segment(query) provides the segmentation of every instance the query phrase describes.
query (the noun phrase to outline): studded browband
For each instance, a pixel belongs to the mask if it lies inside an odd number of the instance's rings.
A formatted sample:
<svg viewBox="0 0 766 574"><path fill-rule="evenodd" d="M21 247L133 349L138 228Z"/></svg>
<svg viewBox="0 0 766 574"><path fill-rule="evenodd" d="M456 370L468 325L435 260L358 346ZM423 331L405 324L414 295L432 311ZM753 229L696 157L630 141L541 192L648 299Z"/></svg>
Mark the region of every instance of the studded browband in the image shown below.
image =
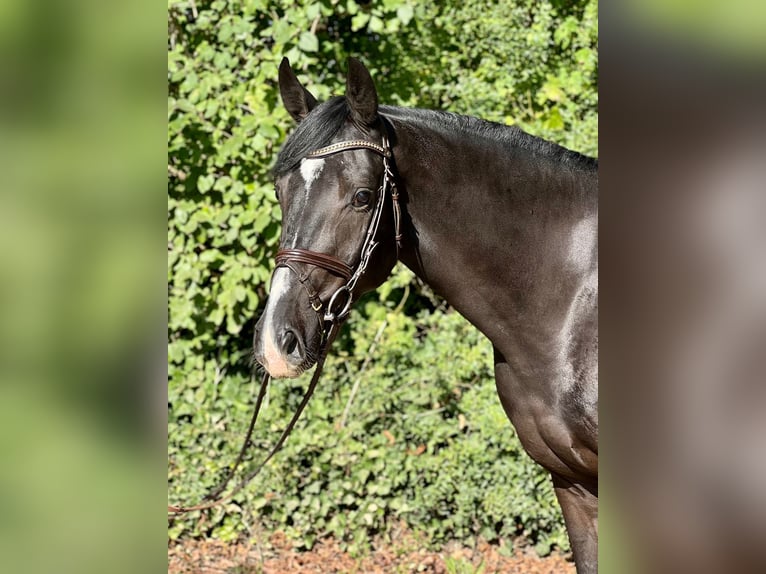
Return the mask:
<svg viewBox="0 0 766 574"><path fill-rule="evenodd" d="M338 142L315 150L307 154L307 158L315 158L324 157L343 151L354 149L369 149L376 152L386 158L391 157L391 151L375 143L364 140L349 140L342 142Z"/></svg>

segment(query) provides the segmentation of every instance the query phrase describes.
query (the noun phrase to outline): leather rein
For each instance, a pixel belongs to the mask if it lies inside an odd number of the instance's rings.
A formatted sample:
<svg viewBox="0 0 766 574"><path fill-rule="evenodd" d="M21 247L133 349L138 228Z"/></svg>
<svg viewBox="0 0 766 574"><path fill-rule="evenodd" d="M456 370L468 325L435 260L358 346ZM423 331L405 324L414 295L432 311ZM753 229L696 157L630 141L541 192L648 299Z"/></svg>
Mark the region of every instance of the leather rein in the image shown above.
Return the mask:
<svg viewBox="0 0 766 574"><path fill-rule="evenodd" d="M317 314L324 336L324 341L312 378L301 402L274 446L260 464L243 478L227 495L221 496L250 447L252 435L270 380L268 373L264 373L254 409L245 439L237 457L222 483L205 496L202 503L191 506L168 505L168 513L171 517L198 510L210 509L230 500L252 480L281 448L304 410L318 383L330 348L351 308L353 300L353 291L359 279L364 273L379 242L375 240L384 208L386 196L389 190L392 199L397 259L402 240L399 195L391 165L393 156L387 135L384 120L381 119L382 132L382 145L365 140L351 140L335 143L315 150L306 155L307 159L321 158L351 150L368 149L382 156L384 171L381 185L378 190L377 202L362 245L359 262L355 269L335 256L303 249L285 249L277 251L275 268L286 267L294 273L308 293L311 307ZM345 284L336 290L325 305L309 281L309 273L301 273L296 264L318 267L346 280Z"/></svg>

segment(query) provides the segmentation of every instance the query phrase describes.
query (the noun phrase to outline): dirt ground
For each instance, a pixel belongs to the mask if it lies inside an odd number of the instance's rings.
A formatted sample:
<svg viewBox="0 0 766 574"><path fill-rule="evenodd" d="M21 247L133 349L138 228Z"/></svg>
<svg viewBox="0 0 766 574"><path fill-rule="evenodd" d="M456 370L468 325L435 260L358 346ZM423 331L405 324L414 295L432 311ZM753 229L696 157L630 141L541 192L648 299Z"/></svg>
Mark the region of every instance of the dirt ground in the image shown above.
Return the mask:
<svg viewBox="0 0 766 574"><path fill-rule="evenodd" d="M407 536L390 545L377 544L371 552L361 557L354 557L342 550L336 541L326 540L317 543L311 551L295 551L282 533L272 534L267 545L188 540L168 547L168 574L298 574L318 573L355 574L405 574L414 573L437 574L491 574L496 573L527 574L574 574L575 570L570 558L557 553L542 559L532 549L517 549L509 556L495 545L480 542L475 549L450 544L439 551L424 550L415 537Z"/></svg>

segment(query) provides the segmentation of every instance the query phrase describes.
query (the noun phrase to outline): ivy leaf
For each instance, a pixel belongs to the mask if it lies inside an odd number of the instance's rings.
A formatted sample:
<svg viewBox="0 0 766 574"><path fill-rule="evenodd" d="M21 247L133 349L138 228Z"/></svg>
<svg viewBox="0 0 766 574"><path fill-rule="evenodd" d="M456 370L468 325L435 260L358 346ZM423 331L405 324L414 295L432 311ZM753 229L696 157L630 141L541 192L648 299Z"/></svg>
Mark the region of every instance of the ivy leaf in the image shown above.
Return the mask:
<svg viewBox="0 0 766 574"><path fill-rule="evenodd" d="M284 44L291 40L292 35L292 31L290 25L284 20L279 20L273 24L272 33L275 42L279 44Z"/></svg>
<svg viewBox="0 0 766 574"><path fill-rule="evenodd" d="M318 51L319 45L317 36L311 32L303 32L300 37L299 41L298 46L302 51L307 52L314 52Z"/></svg>
<svg viewBox="0 0 766 574"><path fill-rule="evenodd" d="M413 6L407 4L400 6L397 10L397 16L402 23L406 26L412 19L414 14Z"/></svg>
<svg viewBox="0 0 766 574"><path fill-rule="evenodd" d="M267 210L262 210L255 219L253 225L256 231L260 233L270 224L272 220L271 215Z"/></svg>
<svg viewBox="0 0 766 574"><path fill-rule="evenodd" d="M364 12L360 12L353 16L351 23L351 30L355 32L365 28L370 19L370 15Z"/></svg>
<svg viewBox="0 0 766 574"><path fill-rule="evenodd" d="M202 176L198 179L197 186L198 191L203 194L210 190L214 183L215 178L211 175L207 174Z"/></svg>
<svg viewBox="0 0 766 574"><path fill-rule="evenodd" d="M370 31L377 33L384 31L384 22L380 17L376 16L372 16L370 20L369 27Z"/></svg>
<svg viewBox="0 0 766 574"><path fill-rule="evenodd" d="M320 3L316 3L309 6L306 11L306 15L308 19L312 20L318 16L320 11L321 5Z"/></svg>

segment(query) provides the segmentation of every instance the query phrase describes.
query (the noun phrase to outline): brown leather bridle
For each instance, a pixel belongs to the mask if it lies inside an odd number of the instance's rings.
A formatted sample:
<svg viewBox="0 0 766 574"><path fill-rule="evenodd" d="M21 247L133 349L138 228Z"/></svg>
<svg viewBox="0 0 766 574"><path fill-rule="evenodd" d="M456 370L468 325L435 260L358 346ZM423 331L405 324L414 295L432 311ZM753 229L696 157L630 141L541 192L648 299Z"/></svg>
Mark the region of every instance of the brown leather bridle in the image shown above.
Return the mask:
<svg viewBox="0 0 766 574"><path fill-rule="evenodd" d="M350 150L365 149L373 151L382 157L384 169L381 185L378 190L377 202L370 221L361 249L359 262L354 269L345 262L332 255L304 249L284 249L277 251L275 268L285 267L294 272L308 293L312 308L319 316L321 324L339 322L348 315L353 301L353 291L360 277L364 274L374 251L379 244L375 239L380 223L388 191L392 199L397 257L402 242L399 195L391 165L392 154L384 126L381 145L365 140L351 140L335 143L311 152L305 156L310 159L325 157ZM301 272L294 264L296 263L318 267L344 279L346 283L335 291L326 304L321 300L316 289L310 284L308 272Z"/></svg>
<svg viewBox="0 0 766 574"><path fill-rule="evenodd" d="M366 270L374 250L380 244L375 239L379 226L388 190L391 191L395 232L395 239L398 258L402 240L399 195L391 165L392 153L382 118L382 145L364 140L350 140L332 144L309 153L306 158L319 158L354 149L368 149L382 156L384 168L382 183L378 191L377 203L368 227L360 253L360 259L355 269L332 255L301 249L284 249L277 252L275 269L285 267L294 272L308 293L311 306L317 314L323 329L324 340L314 373L302 400L290 421L281 434L277 442L260 464L248 474L225 496L220 496L233 477L251 442L252 435L270 379L268 373L264 374L254 410L245 439L238 456L223 482L205 497L205 502L192 506L168 505L168 514L172 517L193 511L210 509L230 500L252 480L281 448L305 408L317 385L330 347L351 307L356 283ZM346 283L334 292L325 306L318 294L309 281L309 273L300 271L296 264L316 266L345 279ZM334 311L341 293L347 298L341 308Z"/></svg>

